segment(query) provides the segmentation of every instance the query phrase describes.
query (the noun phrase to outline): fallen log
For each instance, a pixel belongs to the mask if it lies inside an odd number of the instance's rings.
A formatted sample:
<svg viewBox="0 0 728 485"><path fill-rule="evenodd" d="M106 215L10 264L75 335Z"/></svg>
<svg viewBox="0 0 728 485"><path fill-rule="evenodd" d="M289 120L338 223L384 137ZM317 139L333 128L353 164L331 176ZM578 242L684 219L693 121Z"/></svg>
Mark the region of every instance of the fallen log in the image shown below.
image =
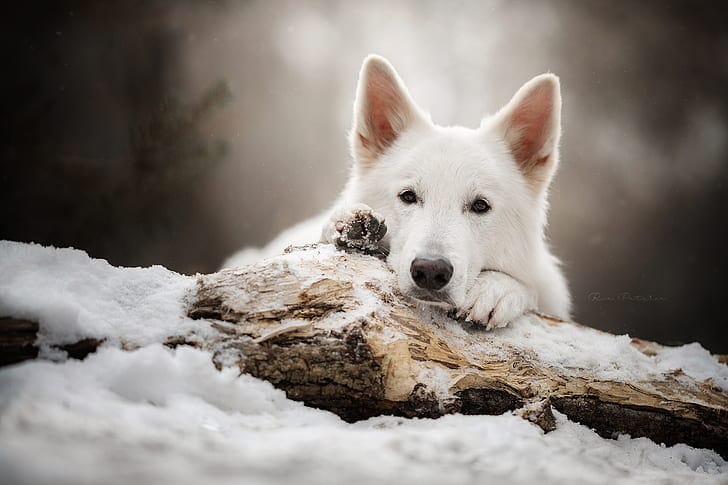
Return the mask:
<svg viewBox="0 0 728 485"><path fill-rule="evenodd" d="M697 345L673 348L623 336L616 336L543 315L530 314L506 328L488 332L478 325L454 320L443 311L415 304L398 294L394 277L381 260L371 256L344 253L326 245L292 249L284 255L246 267L199 276L194 294L189 295L188 316L198 322L200 331L168 336L166 345L191 345L210 350L217 366L238 366L241 371L271 382L293 399L333 412L350 422L382 414L435 418L449 413L492 414L514 411L548 431L554 428L552 408L610 438L622 433L670 444L681 443L712 449L728 457L728 373L726 365ZM33 357L21 335L30 335L26 326L12 320L14 345L23 345L23 355ZM8 349L8 327L5 320L0 320L0 347ZM81 342L81 357L102 343L103 338Z"/></svg>

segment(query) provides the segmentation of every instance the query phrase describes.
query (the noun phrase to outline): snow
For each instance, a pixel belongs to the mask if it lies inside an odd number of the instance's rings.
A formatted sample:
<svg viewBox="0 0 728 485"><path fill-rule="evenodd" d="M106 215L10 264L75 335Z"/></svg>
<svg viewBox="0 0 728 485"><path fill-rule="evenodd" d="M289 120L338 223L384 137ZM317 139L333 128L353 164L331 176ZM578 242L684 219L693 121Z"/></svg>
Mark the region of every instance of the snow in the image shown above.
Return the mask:
<svg viewBox="0 0 728 485"><path fill-rule="evenodd" d="M57 344L72 343L84 338L107 338L113 343L119 343L123 336L123 343L134 347L162 341L166 336L188 334L200 328L199 323L185 318L184 311L185 297L195 285L195 277L179 275L160 266L145 268L115 268L104 260L89 258L85 252L72 249L58 249L0 240L0 315L32 320L40 323L39 344Z"/></svg>
<svg viewBox="0 0 728 485"><path fill-rule="evenodd" d="M551 326L546 324L536 324L532 318L523 318L506 328L495 332L501 342L516 347L527 348L536 352L540 360L562 371L568 375L575 375L575 369L589 369L592 374L602 379L624 382L632 382L649 379L658 379L679 369L684 374L700 381L711 378L714 385L724 390L728 390L728 367L720 362L697 342L679 347L661 347L654 356L646 356L631 344L631 338L627 335L616 336L589 328L566 325Z"/></svg>
<svg viewBox="0 0 728 485"><path fill-rule="evenodd" d="M516 416L448 416L437 420L382 417L348 425L331 414L290 401L271 385L228 369L216 371L208 353L183 346L173 351L157 344L130 352L108 347L82 361L58 363L34 361L0 371L0 471L4 483L263 483L330 484L349 483L454 484L479 483L719 483L728 479L728 464L715 453L682 445L665 448L645 439L606 440L557 414L558 429L546 435L537 427Z"/></svg>
<svg viewBox="0 0 728 485"><path fill-rule="evenodd" d="M510 413L499 416L449 416L435 420L380 417L349 425L328 412L309 408L290 400L266 382L241 374L233 367L216 370L209 352L182 346L172 350L159 344L172 335L188 335L209 331L204 323L187 318L183 306L197 279L160 268L115 268L80 251L1 241L0 246L0 315L40 321L40 343L57 344L88 337L107 337L106 344L84 360L36 360L0 369L0 480L3 484L70 483L285 484L396 483L403 484L456 483L598 483L728 483L728 464L716 453L683 445L665 447L644 438L608 440L556 413L558 429L546 435L536 426ZM569 326L530 325L527 318L490 334L504 349L524 347L524 342L554 366L566 370L593 365L602 375L626 379L643 376L647 368L675 369L699 379L710 379L725 389L728 377L725 367L698 344L662 349L652 358L633 349L627 336L614 337L595 331L575 331ZM319 248L284 256L281 261L296 268L315 258L328 258L341 272L355 272L340 261L332 248ZM447 394L447 376L433 368L427 377L440 394ZM369 311L377 300L365 287L355 286L355 293ZM384 269L373 276L385 289L391 278ZM462 338L472 338L473 330L458 327ZM444 329L457 324L439 323ZM301 278L312 276L301 269ZM291 320L291 328L303 323Z"/></svg>
<svg viewBox="0 0 728 485"><path fill-rule="evenodd" d="M582 369L589 369L590 374L600 379L627 383L664 379L665 375L684 375L699 381L709 380L711 385L724 391L728 391L728 368L698 343L693 343L677 347L659 347L654 356L643 354L632 343L629 335L614 335L586 327L574 325L551 325L532 315L526 315L505 327L486 332L475 325L466 325L446 319L441 311L422 309L422 313L431 321L434 328L440 328L444 334L457 336L462 342L461 348L469 349L474 360L479 355L489 355L496 354L506 359L515 352L534 354L538 361L546 364L564 375L576 376L582 374ZM486 335L492 338L473 338L479 335Z"/></svg>
<svg viewBox="0 0 728 485"><path fill-rule="evenodd" d="M695 342L690 344L677 347L664 347L657 352L655 359L660 369L664 372L673 372L680 371L698 380L711 380L716 387L724 390L728 390L728 366L720 364L715 356L712 355L698 343Z"/></svg>

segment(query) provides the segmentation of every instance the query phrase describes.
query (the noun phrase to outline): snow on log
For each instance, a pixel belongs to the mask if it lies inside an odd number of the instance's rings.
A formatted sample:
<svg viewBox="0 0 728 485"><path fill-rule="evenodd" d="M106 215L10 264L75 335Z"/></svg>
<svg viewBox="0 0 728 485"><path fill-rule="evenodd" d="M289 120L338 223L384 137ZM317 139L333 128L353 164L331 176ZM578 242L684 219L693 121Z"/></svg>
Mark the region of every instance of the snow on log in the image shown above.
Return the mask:
<svg viewBox="0 0 728 485"><path fill-rule="evenodd" d="M210 351L217 366L237 366L243 372L271 382L293 399L333 412L350 422L386 413L411 417L436 417L451 413L498 414L512 410L548 431L554 427L552 408L610 438L622 433L669 444L684 443L728 455L728 366L696 343L676 348L607 333L542 315L530 314L505 328L487 332L477 325L456 321L440 310L413 304L398 293L393 274L375 257L341 252L326 244L292 249L284 255L243 268L229 269L191 279L160 268L139 269L107 267L127 275L116 279L104 268L93 267L109 296L103 325L87 325L81 312L73 319L73 332L62 332L53 318L68 318L67 312L29 311L20 292L12 305L0 300L0 309L13 318L0 319L0 342L5 364L36 355L28 342L31 335L42 356L52 356L57 349L82 357L98 345L116 345L130 350L160 340L169 346L190 345ZM88 303L82 310L91 315L95 310ZM63 294L73 284L53 291Z"/></svg>

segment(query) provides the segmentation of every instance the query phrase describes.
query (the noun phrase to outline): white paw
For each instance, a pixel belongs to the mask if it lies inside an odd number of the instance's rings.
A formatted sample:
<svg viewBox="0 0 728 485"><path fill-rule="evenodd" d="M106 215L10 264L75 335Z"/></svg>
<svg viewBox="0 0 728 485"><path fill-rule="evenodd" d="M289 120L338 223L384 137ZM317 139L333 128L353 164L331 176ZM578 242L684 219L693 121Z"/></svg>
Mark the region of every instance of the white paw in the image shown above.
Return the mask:
<svg viewBox="0 0 728 485"><path fill-rule="evenodd" d="M378 248L380 240L385 236L387 229L383 217L364 204L356 204L349 207L335 210L323 228L322 241L334 244L340 248L352 249L364 251L371 251Z"/></svg>
<svg viewBox="0 0 728 485"><path fill-rule="evenodd" d="M484 325L487 330L503 327L529 311L535 308L535 296L523 284L506 274L495 271L484 271L477 277L473 286L467 294L463 305L456 314L460 317L465 317L465 321L470 321Z"/></svg>

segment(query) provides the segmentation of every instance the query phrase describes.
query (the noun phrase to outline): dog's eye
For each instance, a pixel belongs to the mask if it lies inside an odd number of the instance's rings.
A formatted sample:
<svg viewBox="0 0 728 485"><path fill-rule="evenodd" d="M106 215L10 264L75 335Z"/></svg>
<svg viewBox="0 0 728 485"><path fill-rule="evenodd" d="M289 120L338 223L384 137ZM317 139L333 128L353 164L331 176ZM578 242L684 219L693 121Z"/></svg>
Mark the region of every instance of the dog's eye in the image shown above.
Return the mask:
<svg viewBox="0 0 728 485"><path fill-rule="evenodd" d="M482 214L488 212L491 208L490 204L484 199L480 198L472 202L470 209L473 213Z"/></svg>
<svg viewBox="0 0 728 485"><path fill-rule="evenodd" d="M417 196L414 191L410 190L406 190L402 192L399 195L400 200L407 204L412 204L417 202Z"/></svg>

